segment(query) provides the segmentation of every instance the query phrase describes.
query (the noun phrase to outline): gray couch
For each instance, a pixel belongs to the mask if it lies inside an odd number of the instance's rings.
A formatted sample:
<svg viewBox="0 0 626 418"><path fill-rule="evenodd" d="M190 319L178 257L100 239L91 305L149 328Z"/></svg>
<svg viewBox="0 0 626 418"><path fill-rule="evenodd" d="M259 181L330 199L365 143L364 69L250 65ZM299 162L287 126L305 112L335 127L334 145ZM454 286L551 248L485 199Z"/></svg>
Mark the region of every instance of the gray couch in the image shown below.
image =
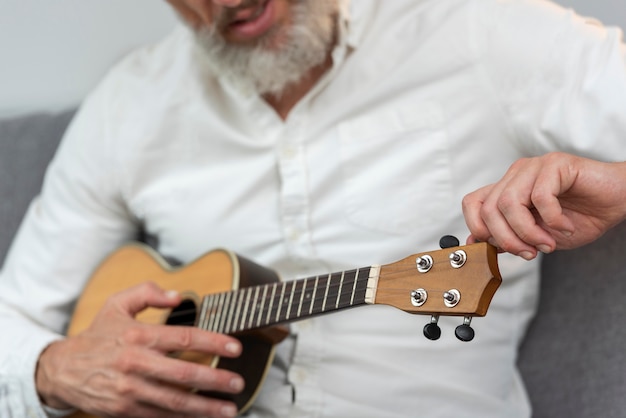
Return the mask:
<svg viewBox="0 0 626 418"><path fill-rule="evenodd" d="M519 365L524 375L537 418L570 418L582 417L597 418L626 417L626 330L625 325L626 313L626 274L626 224L622 224L595 243L575 251L561 252L545 257L543 264L542 296L538 316L534 322L520 351ZM44 170L73 114L69 111L61 114L41 114L0 121L0 266L4 259L5 253L29 202L39 189Z"/></svg>

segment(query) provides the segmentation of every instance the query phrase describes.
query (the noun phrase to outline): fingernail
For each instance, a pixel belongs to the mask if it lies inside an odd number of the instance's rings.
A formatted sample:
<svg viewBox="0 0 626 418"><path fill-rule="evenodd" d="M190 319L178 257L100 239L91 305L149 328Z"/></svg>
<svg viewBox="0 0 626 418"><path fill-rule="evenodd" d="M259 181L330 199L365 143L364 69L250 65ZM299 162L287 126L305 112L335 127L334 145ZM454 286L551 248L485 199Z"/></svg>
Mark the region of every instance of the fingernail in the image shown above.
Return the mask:
<svg viewBox="0 0 626 418"><path fill-rule="evenodd" d="M238 354L240 351L240 346L239 344L234 342L229 342L231 343L227 343L225 347L226 351L227 351L233 354Z"/></svg>
<svg viewBox="0 0 626 418"><path fill-rule="evenodd" d="M524 251L518 254L518 255L523 258L527 260L531 260L534 258L534 254L531 252L528 251Z"/></svg>
<svg viewBox="0 0 626 418"><path fill-rule="evenodd" d="M165 294L167 298L173 299L177 297L178 297L178 292L174 290L167 290Z"/></svg>
<svg viewBox="0 0 626 418"><path fill-rule="evenodd" d="M230 387L235 390L239 392L240 391L244 388L244 380L241 378L237 377L230 380Z"/></svg>
<svg viewBox="0 0 626 418"><path fill-rule="evenodd" d="M222 406L221 412L224 417L235 417L237 413L237 409L233 406L231 405L227 405L223 407Z"/></svg>
<svg viewBox="0 0 626 418"><path fill-rule="evenodd" d="M564 235L566 237L571 237L573 234L573 232L568 230L562 230L564 231L560 231L562 235Z"/></svg>
<svg viewBox="0 0 626 418"><path fill-rule="evenodd" d="M543 244L541 244L537 246L537 250L543 253L547 253L545 254L552 252L552 248L550 246Z"/></svg>

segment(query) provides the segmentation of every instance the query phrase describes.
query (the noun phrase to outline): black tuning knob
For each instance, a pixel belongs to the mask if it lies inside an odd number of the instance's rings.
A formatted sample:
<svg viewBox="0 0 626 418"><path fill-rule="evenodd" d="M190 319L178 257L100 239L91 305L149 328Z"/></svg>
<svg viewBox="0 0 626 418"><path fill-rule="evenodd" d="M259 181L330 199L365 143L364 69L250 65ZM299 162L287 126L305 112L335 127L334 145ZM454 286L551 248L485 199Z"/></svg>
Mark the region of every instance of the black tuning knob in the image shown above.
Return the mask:
<svg viewBox="0 0 626 418"><path fill-rule="evenodd" d="M473 329L470 325L471 321L471 317L465 317L463 324L456 327L455 332L455 336L460 340L466 342L472 341L475 335L475 331Z"/></svg>
<svg viewBox="0 0 626 418"><path fill-rule="evenodd" d="M441 330L437 323L439 318L438 314L431 316L431 322L424 326L423 331L424 336L430 340L438 340L441 335Z"/></svg>
<svg viewBox="0 0 626 418"><path fill-rule="evenodd" d="M450 235L446 235L442 237L441 238L439 242L440 248L444 249L447 248L456 247L460 245L459 239L454 236Z"/></svg>

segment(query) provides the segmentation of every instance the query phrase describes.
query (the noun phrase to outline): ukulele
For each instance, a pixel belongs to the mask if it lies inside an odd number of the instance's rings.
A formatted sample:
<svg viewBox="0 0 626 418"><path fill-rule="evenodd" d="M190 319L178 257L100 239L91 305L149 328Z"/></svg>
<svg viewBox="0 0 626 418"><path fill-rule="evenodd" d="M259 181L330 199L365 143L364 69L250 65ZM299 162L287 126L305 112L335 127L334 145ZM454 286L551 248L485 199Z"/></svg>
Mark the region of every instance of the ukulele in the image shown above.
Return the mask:
<svg viewBox="0 0 626 418"><path fill-rule="evenodd" d="M196 353L176 353L179 358L230 370L242 375L246 383L243 393L235 394L200 392L206 395L234 401L241 413L251 406L274 357L274 346L289 334L285 323L355 307L376 304L389 305L410 313L431 315L430 321L424 326L424 335L431 340L439 339L441 331L437 323L440 315L464 317L463 322L456 328L455 335L462 341L472 341L475 332L470 326L472 317L485 315L495 292L501 283L495 247L483 242L460 247L453 236L453 243L440 250L415 254L389 264L372 266L284 282L280 281L275 272L224 249L213 250L184 267L172 267L150 247L139 243L128 244L115 251L96 269L78 301L68 328L68 336L77 335L89 326L110 295L149 280L163 288L179 291L184 301L174 309L147 308L135 317L143 323L198 327L210 331L233 335L241 341L244 350L239 358L233 359ZM93 416L80 411L73 414L71 418L87 418Z"/></svg>

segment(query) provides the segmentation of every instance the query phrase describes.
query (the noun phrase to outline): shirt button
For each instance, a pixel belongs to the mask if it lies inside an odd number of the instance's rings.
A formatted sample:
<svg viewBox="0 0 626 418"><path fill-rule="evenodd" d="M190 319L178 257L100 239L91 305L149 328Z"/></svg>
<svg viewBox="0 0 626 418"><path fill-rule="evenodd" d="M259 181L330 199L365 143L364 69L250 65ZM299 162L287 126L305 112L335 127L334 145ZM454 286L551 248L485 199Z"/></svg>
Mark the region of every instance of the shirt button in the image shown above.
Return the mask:
<svg viewBox="0 0 626 418"><path fill-rule="evenodd" d="M304 383L307 379L307 372L301 367L293 366L290 375L292 383L300 384Z"/></svg>
<svg viewBox="0 0 626 418"><path fill-rule="evenodd" d="M294 228L289 231L289 239L292 241L296 241L300 238L300 234L301 235L299 230Z"/></svg>
<svg viewBox="0 0 626 418"><path fill-rule="evenodd" d="M297 326L298 330L307 330L311 328L311 322L308 320L302 320L297 323Z"/></svg>
<svg viewBox="0 0 626 418"><path fill-rule="evenodd" d="M296 155L296 149L293 147L289 146L284 148L283 148L282 152L283 158L288 159L293 159Z"/></svg>

